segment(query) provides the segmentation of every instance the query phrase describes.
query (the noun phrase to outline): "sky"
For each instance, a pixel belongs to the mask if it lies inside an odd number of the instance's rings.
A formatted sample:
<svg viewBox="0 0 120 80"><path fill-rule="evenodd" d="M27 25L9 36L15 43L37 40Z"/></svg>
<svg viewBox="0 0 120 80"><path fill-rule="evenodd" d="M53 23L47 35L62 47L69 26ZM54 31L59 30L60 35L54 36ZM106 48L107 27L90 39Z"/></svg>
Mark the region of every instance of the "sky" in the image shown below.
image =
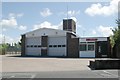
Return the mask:
<svg viewBox="0 0 120 80"><path fill-rule="evenodd" d="M117 26L115 22L118 17L118 1L120 1L120 0L112 0L108 2L2 2L2 17L0 21L1 30L0 35L0 42L1 44L4 39L6 43L10 43L17 42L20 40L22 34L26 33L27 32L32 31L37 29L47 27L45 28L61 29L62 31L62 23L63 19L73 19L76 23L76 25L77 29L76 29L78 37L107 37L113 34L111 30L112 29L113 29ZM5 39L2 38L4 37ZM68 14L68 18L67 16Z"/></svg>

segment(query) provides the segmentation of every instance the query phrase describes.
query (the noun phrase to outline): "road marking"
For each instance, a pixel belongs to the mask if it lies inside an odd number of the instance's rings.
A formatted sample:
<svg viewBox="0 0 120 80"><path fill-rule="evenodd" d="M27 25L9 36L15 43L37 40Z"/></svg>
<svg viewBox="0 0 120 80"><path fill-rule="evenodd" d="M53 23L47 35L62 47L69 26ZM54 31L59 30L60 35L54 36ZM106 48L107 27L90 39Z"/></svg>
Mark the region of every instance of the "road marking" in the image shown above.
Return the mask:
<svg viewBox="0 0 120 80"><path fill-rule="evenodd" d="M16 76L13 75L9 78L14 78Z"/></svg>
<svg viewBox="0 0 120 80"><path fill-rule="evenodd" d="M35 78L36 75L35 74L31 76L31 78Z"/></svg>
<svg viewBox="0 0 120 80"><path fill-rule="evenodd" d="M107 71L104 70L103 72L107 74L112 75L118 77L120 75L116 75Z"/></svg>
<svg viewBox="0 0 120 80"><path fill-rule="evenodd" d="M100 74L100 75L105 77L108 76L108 77L112 75L106 74Z"/></svg>

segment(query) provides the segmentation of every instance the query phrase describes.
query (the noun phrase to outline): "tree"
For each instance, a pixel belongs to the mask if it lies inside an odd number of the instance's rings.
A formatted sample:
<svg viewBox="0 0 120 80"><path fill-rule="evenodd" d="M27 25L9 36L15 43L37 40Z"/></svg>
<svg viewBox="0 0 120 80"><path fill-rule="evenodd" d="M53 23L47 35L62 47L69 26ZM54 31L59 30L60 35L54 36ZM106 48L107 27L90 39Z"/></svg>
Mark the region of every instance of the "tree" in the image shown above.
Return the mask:
<svg viewBox="0 0 120 80"><path fill-rule="evenodd" d="M8 47L9 46L8 43L4 44L6 43L0 45L0 56L2 54L3 56L6 52L6 50Z"/></svg>
<svg viewBox="0 0 120 80"><path fill-rule="evenodd" d="M116 19L116 24L119 26L117 27L116 28L111 31L113 31L113 35L111 37L111 42L114 47L115 43L117 46L120 46L120 19L118 19L117 21Z"/></svg>
<svg viewBox="0 0 120 80"><path fill-rule="evenodd" d="M113 31L113 35L111 37L111 41L113 49L113 55L112 53L113 57L115 57L120 58L120 19L118 19L117 21L116 19L116 23L118 26L116 28L111 31Z"/></svg>

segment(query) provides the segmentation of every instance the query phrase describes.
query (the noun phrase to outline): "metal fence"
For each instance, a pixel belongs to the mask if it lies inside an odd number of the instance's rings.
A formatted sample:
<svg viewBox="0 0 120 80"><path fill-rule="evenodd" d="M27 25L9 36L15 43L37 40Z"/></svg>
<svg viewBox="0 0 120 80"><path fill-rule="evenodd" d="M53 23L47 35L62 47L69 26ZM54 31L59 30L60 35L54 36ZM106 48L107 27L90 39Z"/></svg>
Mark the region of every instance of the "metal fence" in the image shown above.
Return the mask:
<svg viewBox="0 0 120 80"><path fill-rule="evenodd" d="M4 54L2 55L7 54L12 54L10 55L15 54L21 54L21 47L10 46L6 48L1 50L0 53L0 54Z"/></svg>

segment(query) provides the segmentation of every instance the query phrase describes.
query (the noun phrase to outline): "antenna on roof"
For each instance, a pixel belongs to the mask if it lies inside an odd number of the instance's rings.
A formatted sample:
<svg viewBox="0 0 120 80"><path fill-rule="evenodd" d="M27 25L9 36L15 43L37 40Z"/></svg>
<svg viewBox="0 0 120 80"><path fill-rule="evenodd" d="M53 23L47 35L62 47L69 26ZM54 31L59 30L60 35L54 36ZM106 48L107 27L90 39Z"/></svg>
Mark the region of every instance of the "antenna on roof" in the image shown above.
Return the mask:
<svg viewBox="0 0 120 80"><path fill-rule="evenodd" d="M68 18L68 1L67 3L67 20Z"/></svg>
<svg viewBox="0 0 120 80"><path fill-rule="evenodd" d="M68 1L67 3L67 31L68 29Z"/></svg>

